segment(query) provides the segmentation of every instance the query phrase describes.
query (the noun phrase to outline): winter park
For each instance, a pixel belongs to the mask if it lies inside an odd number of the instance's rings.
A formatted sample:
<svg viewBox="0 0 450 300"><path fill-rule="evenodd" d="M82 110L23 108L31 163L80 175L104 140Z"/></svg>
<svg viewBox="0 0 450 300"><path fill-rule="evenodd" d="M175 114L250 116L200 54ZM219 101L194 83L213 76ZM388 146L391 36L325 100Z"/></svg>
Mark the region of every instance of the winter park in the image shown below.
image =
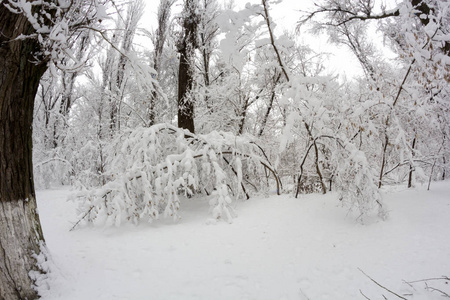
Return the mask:
<svg viewBox="0 0 450 300"><path fill-rule="evenodd" d="M0 0L0 300L193 299L338 299L450 299L450 1L435 0L255 0L249 1L217 0Z"/></svg>

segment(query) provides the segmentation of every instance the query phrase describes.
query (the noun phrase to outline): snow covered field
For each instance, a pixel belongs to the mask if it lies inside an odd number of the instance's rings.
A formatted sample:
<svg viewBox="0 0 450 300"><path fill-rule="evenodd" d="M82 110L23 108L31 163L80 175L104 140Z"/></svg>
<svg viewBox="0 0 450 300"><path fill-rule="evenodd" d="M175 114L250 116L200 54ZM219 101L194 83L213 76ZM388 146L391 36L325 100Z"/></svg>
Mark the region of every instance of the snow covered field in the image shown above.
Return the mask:
<svg viewBox="0 0 450 300"><path fill-rule="evenodd" d="M424 281L409 285L404 282L450 275L450 181L433 183L431 192L422 187L410 190L400 188L385 194L385 200L390 212L389 220L369 219L362 225L355 221L356 217L340 207L334 195L310 195L295 199L286 195L252 199L237 203L236 208L239 215L232 224L220 222L214 225L207 225L208 211L207 200L192 199L181 203L182 218L177 224L168 219L138 226L127 225L117 228L88 227L84 225L71 232L69 230L76 219L74 203L65 201L69 190L46 190L37 192L39 210L45 237L55 266L46 283L39 288L44 300L139 299L366 299L361 293L371 299L400 299L373 283L361 270L382 285L408 299L444 299L438 291L426 291ZM434 279L427 284L450 294L450 282Z"/></svg>

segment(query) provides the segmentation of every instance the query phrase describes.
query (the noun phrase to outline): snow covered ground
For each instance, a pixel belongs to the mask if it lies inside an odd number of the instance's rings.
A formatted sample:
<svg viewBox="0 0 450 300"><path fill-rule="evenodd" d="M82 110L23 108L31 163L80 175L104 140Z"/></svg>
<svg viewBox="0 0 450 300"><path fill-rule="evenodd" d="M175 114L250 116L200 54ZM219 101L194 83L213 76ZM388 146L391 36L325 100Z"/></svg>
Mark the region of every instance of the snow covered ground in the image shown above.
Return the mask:
<svg viewBox="0 0 450 300"><path fill-rule="evenodd" d="M207 225L208 205L206 200L191 199L181 203L182 219L177 223L167 220L136 226L128 225L118 228L89 227L84 225L73 231L68 232L76 218L74 203L65 201L69 190L46 190L37 192L39 211L47 244L55 266L45 285L39 287L44 300L149 299L348 299L366 299L361 293L371 299L400 299L375 284L362 271L385 287L408 299L444 299L438 291L426 291L424 282L409 284L403 282L450 275L450 181L432 184L431 192L421 187L410 190L400 188L385 194L385 201L391 213L388 220L369 219L362 225L355 221L355 217L340 206L334 195L309 195L296 199L286 195L252 199L235 205L239 216L233 223L219 222L215 225ZM450 281L432 280L426 284L450 294Z"/></svg>

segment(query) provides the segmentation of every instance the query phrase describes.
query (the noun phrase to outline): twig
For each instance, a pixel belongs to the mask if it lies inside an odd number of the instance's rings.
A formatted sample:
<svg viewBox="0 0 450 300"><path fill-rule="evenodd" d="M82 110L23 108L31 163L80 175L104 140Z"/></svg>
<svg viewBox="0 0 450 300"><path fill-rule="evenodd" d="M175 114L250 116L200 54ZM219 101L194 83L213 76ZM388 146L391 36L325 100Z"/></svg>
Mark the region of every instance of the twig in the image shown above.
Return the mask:
<svg viewBox="0 0 450 300"><path fill-rule="evenodd" d="M420 279L422 280L409 281L405 283L410 283L410 284L412 283L423 282L435 280L450 280L450 278L447 276L441 276L443 277L436 278Z"/></svg>
<svg viewBox="0 0 450 300"><path fill-rule="evenodd" d="M306 295L301 288L299 290L302 295L305 299L310 300L310 298L306 296Z"/></svg>
<svg viewBox="0 0 450 300"><path fill-rule="evenodd" d="M69 231L73 231L84 218L91 212L94 207L95 206L91 206L89 210L83 215L83 217L78 220Z"/></svg>
<svg viewBox="0 0 450 300"><path fill-rule="evenodd" d="M410 283L405 281L404 279L403 281L404 283L408 285L415 290L414 286Z"/></svg>
<svg viewBox="0 0 450 300"><path fill-rule="evenodd" d="M437 291L441 293L442 294L441 296L445 297L450 298L450 295L443 291L439 289L435 288L432 287L427 285L427 289L428 289L432 291Z"/></svg>
<svg viewBox="0 0 450 300"><path fill-rule="evenodd" d="M431 281L445 280L446 281L450 280L450 278L447 276L443 276L439 278L430 278L412 281L406 282L407 281L403 281L412 287L412 283L424 282L426 287L425 289L431 291L431 292L436 291L442 294L440 295L447 298L450 298L450 295L447 293L437 288L432 287L428 285L428 282Z"/></svg>
<svg viewBox="0 0 450 300"><path fill-rule="evenodd" d="M379 283L369 276L362 270L359 268L357 269L361 272L373 282L377 285L385 290L401 299L407 300L409 300L405 298L390 290ZM386 296L385 298L383 294L383 296L386 300Z"/></svg>
<svg viewBox="0 0 450 300"><path fill-rule="evenodd" d="M277 57L278 62L285 76L287 81L290 81L290 79L287 72L285 67L282 61L281 56L276 45L275 46L275 41L271 26L271 22L270 17L268 11L266 0L263 0L262 2L264 10L264 16L263 16L266 22L269 33L271 44L274 50Z"/></svg>
<svg viewBox="0 0 450 300"><path fill-rule="evenodd" d="M362 296L367 299L370 300L370 298L369 298L363 293L361 289L359 290Z"/></svg>
<svg viewBox="0 0 450 300"><path fill-rule="evenodd" d="M238 177L238 173L237 172L231 164L230 161L229 161L224 157L222 157L223 159L228 165L236 176L237 177ZM243 183L241 182L240 184L242 189L246 196L247 201L250 197L247 192Z"/></svg>
<svg viewBox="0 0 450 300"><path fill-rule="evenodd" d="M396 104L398 100L404 85L409 75L413 65L414 64L416 60L414 59L413 59L407 71L399 88L398 92L394 101L392 105L393 108Z"/></svg>

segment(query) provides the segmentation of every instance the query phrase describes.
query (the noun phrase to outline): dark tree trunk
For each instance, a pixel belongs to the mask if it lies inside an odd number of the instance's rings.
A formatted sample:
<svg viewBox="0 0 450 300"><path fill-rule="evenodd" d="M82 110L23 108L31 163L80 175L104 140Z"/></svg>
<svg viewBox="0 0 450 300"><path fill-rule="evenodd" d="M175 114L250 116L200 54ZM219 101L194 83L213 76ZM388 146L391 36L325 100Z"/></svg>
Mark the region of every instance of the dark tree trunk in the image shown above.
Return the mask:
<svg viewBox="0 0 450 300"><path fill-rule="evenodd" d="M180 128L187 129L193 133L195 132L194 119L194 106L193 99L189 97L188 93L192 88L192 72L190 69L190 63L187 57L188 54L185 51L180 53L180 59L178 83L178 127Z"/></svg>
<svg viewBox="0 0 450 300"><path fill-rule="evenodd" d="M383 146L382 161L380 173L379 177L378 188L381 188L382 184L383 174L384 176L384 170L386 162L387 149L389 144L389 139L387 135L387 133L385 133L385 141Z"/></svg>
<svg viewBox="0 0 450 300"><path fill-rule="evenodd" d="M248 96L244 96L245 98L243 105L242 110L240 113L240 121L238 131L238 135L242 135L244 131L244 127L246 119L247 111L249 104L249 100Z"/></svg>
<svg viewBox="0 0 450 300"><path fill-rule="evenodd" d="M37 42L32 39L17 41L11 41L21 34L27 35L33 32L33 28L24 16L11 13L4 5L0 5L0 154L0 299L14 300L19 299L35 299L39 296L32 287L34 283L29 274L35 271L40 272L36 262L35 255L40 255L44 240L37 212L32 170L32 123L34 100L41 77L46 69L46 64L35 64L36 59L34 55L39 48Z"/></svg>
<svg viewBox="0 0 450 300"><path fill-rule="evenodd" d="M185 0L183 27L183 36L178 45L178 51L180 54L180 59L178 81L178 128L188 129L191 133L195 133L194 120L194 100L189 96L193 83L193 67L195 55L195 50L198 46L197 39L197 29L198 23L197 8L197 4L196 0Z"/></svg>
<svg viewBox="0 0 450 300"><path fill-rule="evenodd" d="M446 171L445 167L446 163L445 156L443 158L443 171L441 179L444 180L446 179Z"/></svg>
<svg viewBox="0 0 450 300"><path fill-rule="evenodd" d="M411 188L412 186L412 177L414 169L414 167L411 163L410 168L408 179L408 188ZM416 141L416 136L415 136L412 143L412 153L413 151L412 155L414 158L414 153Z"/></svg>

